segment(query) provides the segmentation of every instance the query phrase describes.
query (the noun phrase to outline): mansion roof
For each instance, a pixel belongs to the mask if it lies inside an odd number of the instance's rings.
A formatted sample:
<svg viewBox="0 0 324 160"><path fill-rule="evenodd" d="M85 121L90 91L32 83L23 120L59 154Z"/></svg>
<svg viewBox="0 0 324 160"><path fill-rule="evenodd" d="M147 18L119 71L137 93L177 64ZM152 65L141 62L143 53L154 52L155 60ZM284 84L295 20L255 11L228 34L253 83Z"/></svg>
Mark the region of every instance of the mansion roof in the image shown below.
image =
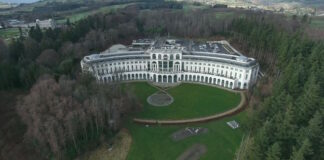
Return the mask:
<svg viewBox="0 0 324 160"><path fill-rule="evenodd" d="M137 59L149 59L151 54L182 54L182 59L185 60L218 61L216 62L227 63L247 67L257 64L256 59L246 57L242 54L236 50L226 41L218 41L196 42L188 40L162 39L141 39L133 41L132 45L126 46L120 44L114 45L108 49L98 54L93 54L84 57L83 61L86 63L92 63L106 61L114 60Z"/></svg>

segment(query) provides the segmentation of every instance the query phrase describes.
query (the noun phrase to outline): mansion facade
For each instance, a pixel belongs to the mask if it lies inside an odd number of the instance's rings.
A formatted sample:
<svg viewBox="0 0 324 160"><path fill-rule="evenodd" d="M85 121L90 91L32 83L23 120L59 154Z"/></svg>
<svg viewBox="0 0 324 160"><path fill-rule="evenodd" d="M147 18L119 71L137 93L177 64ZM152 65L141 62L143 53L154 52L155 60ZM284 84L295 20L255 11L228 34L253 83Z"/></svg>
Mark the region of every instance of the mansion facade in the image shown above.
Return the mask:
<svg viewBox="0 0 324 160"><path fill-rule="evenodd" d="M232 89L247 89L256 83L259 70L259 65L255 59L246 57L236 50L226 41L219 41L197 42L183 40L167 39L140 39L133 41L132 45L126 46L118 44L111 47L105 51L98 54L94 54L86 56L82 59L81 64L82 71L90 73L101 83L107 83L119 81L147 81L157 85L175 85L184 82L193 82L210 84Z"/></svg>

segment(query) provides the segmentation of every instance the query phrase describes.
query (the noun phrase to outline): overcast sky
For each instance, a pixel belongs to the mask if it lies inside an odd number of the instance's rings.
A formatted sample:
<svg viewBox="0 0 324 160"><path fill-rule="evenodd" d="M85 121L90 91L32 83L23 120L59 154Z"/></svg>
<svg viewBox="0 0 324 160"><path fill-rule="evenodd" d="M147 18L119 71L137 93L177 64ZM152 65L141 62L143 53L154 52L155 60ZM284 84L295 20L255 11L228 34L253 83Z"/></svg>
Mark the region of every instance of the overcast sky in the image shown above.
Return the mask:
<svg viewBox="0 0 324 160"><path fill-rule="evenodd" d="M7 2L14 3L30 3L35 2L40 0L0 0L0 2L5 2L9 3Z"/></svg>

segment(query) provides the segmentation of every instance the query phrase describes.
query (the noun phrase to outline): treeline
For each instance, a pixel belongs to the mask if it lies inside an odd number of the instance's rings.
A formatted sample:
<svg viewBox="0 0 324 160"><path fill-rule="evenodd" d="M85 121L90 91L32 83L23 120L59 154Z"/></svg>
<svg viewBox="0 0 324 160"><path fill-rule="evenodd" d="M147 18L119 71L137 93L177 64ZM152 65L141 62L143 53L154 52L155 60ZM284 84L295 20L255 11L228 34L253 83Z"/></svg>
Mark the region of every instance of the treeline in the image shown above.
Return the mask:
<svg viewBox="0 0 324 160"><path fill-rule="evenodd" d="M304 25L302 19L295 18L291 21L282 16L254 13L240 10L236 11L222 9L221 15L228 10L233 15L222 19L218 17L220 13L218 9L195 10L191 12L180 10L165 9L157 10L141 10L136 4L112 13L93 15L74 24L66 23L66 28L41 30L37 27L30 30L28 38L20 38L12 41L8 46L0 39L0 89L7 89L20 88L31 89L29 93L20 104L19 113L27 125L26 137L35 142L35 147L48 156L50 152L57 157L63 157L67 155L71 158L85 149L84 146L89 146L90 142L98 142L99 135L109 136L111 124L105 125L110 118L107 111L102 109L118 106L130 110L121 100L125 95L129 104L136 104L131 96L117 88L114 89L103 87L103 91L93 83L84 83L80 74L80 61L85 55L104 50L113 44L118 43L128 44L135 38L165 36L169 35L185 38L213 39L217 35L225 36L234 43L238 43L245 54L255 57L262 65L262 71L266 71L266 78L262 79L260 84L251 93L250 103L254 107L250 122L251 135L245 140L239 154L242 159L279 159L293 159L299 156L305 159L311 159L322 158L323 134L323 80L323 43L310 40L304 37L302 29ZM88 115L82 115L90 111L85 105L92 105L96 111ZM53 75L49 77L38 80L40 76L46 74ZM119 115L125 112L109 112L109 114L115 113ZM97 119L104 121L95 125ZM105 115L95 115L100 111ZM274 88L271 81L275 81ZM112 104L116 97L116 104ZM47 96L43 99L38 98Z"/></svg>
<svg viewBox="0 0 324 160"><path fill-rule="evenodd" d="M272 19L276 19L275 23L278 23L294 34L297 26L301 26L299 21L289 23L279 16L269 17L268 15L256 16L257 14L244 11L221 10L221 12L217 9L195 10L190 13L182 10L141 10L137 5L133 5L109 14L99 14L91 16L74 24L67 22L65 28L41 30L37 27L30 30L28 38L22 38L12 41L7 47L2 40L0 44L2 48L0 52L1 63L0 72L0 89L21 88L30 88L40 75L46 73L57 75L65 74L76 78L79 68L79 62L82 57L90 53L97 52L104 50L114 43L121 43L126 44L130 43L132 39L143 37L151 37L172 35L173 36L187 38L203 38L207 39L216 36L226 36L230 39L233 39L243 45L242 49L249 55L257 58L261 62L263 68L276 68L274 59L278 56L270 53L276 52L276 46L284 44L278 43L277 38L289 33L281 32L272 32L278 29L272 25L265 27L253 23L247 24L245 28L240 28L240 20L233 21L233 17L243 14L247 17L258 17L261 22L263 18ZM234 16L223 18L214 18L219 14L225 14L228 12ZM242 29L241 33L252 37L242 37L234 31ZM253 28L252 34L249 33L249 28ZM257 43L264 43L256 47Z"/></svg>
<svg viewBox="0 0 324 160"><path fill-rule="evenodd" d="M169 1L171 2L157 1L153 1L155 2L145 3L140 3L135 5L140 9L166 9L164 8L173 9L182 9L183 7L184 6L180 3Z"/></svg>
<svg viewBox="0 0 324 160"><path fill-rule="evenodd" d="M278 74L274 72L277 72L281 70L278 67L282 64L287 63L287 57L291 57L295 49L287 50L283 49L289 45L288 43L299 40L306 41L308 40L301 38L307 36L304 29L309 24L310 18L306 16L299 18L295 17L289 20L288 17L280 17L277 15L270 15L272 14L260 16L256 15L250 15L245 18L241 18L235 19L231 23L229 31L231 39L235 42L240 44L240 49L242 49L246 55L256 58L259 62L261 64L262 70L268 74ZM292 47L298 47L299 43Z"/></svg>
<svg viewBox="0 0 324 160"><path fill-rule="evenodd" d="M29 37L25 38L13 39L8 45L0 39L0 89L10 90L16 88L31 90L16 107L22 120L26 125L26 131L24 139L29 147L35 149L43 157L49 159L55 157L59 159L72 159L90 148L94 148L100 143L110 138L120 127L121 119L122 115L138 106L135 97L131 93L125 92L115 84L112 86L99 86L92 80L84 80L80 73L80 60L86 55L92 52L102 51L107 48L112 44L120 42L126 43L138 36L135 19L129 18L132 13L119 13L106 16L107 23L107 28L99 28L98 21L95 16L81 21L75 24L71 24L67 22L67 26L64 28L41 30L39 27L33 28L29 31ZM7 158L6 152L2 152L1 157ZM44 74L52 75L44 79Z"/></svg>
<svg viewBox="0 0 324 160"><path fill-rule="evenodd" d="M263 62L262 69L270 71L265 73L270 75L263 79L261 83L252 93L250 104L253 107L250 116L249 135L247 135L237 155L238 159L271 160L287 159L292 160L313 160L324 159L324 85L323 81L324 75L324 43L320 41L317 42L310 40L302 34L302 30L297 30L293 32L288 31L269 23L264 20L254 17L237 19L233 21L231 31L235 38L242 42L247 46L259 51L251 53L257 58L264 57L269 60ZM269 85L269 81L274 81L273 87L267 87L264 85ZM270 69L264 69L266 67L270 67Z"/></svg>
<svg viewBox="0 0 324 160"><path fill-rule="evenodd" d="M131 42L131 40L141 37L146 37L165 36L169 34L181 37L189 37L193 38L202 37L209 37L218 33L223 34L226 30L225 24L229 23L230 20L217 20L209 14L214 14L216 11L197 11L193 12L189 15L180 10L176 11L172 10L165 12L163 10L153 11L142 11L135 5L110 14L99 14L89 17L74 24L67 22L66 27L52 30L53 29L41 30L39 27L33 28L29 31L29 37L16 39L11 41L8 46L0 39L1 50L0 51L0 59L1 63L0 72L0 89L23 88L30 88L41 74L48 74L59 75L63 74L68 75L75 79L80 69L79 61L87 54L104 50L109 46L116 43L122 43L126 44Z"/></svg>
<svg viewBox="0 0 324 160"><path fill-rule="evenodd" d="M31 89L29 94L23 98L17 106L18 113L23 121L27 126L27 130L25 134L25 141L36 149L40 155L49 159L54 157L58 159L73 159L79 154L111 138L114 134L120 128L122 115L128 111L133 110L138 106L135 97L131 93L124 90L118 85L99 85L89 76L84 76L77 80L72 80L62 75L58 81L52 77L44 74Z"/></svg>
<svg viewBox="0 0 324 160"><path fill-rule="evenodd" d="M17 19L24 20L28 22L33 22L37 19L46 19L50 18L57 19L61 19L66 17L66 15L75 14L89 11L98 9L107 6L121 5L126 4L137 3L150 8L154 6L158 8L174 8L183 6L179 3L173 2L164 2L164 0L118 0L108 1L102 0L104 1L92 0L84 0L80 1L58 1L40 2L36 2L36 4L22 4L14 9L0 9L1 10L6 10L10 11L13 10L11 14L7 14L1 15L0 20L4 22L10 19ZM158 5L154 5L155 2ZM32 7L32 10L28 9Z"/></svg>
<svg viewBox="0 0 324 160"><path fill-rule="evenodd" d="M25 88L30 88L40 75L47 73L47 74L60 75L68 75L74 78L79 75L80 65L80 60L86 55L92 52L102 51L112 44L124 41L130 41L138 36L135 20L127 17L131 14L121 14L111 15L106 17L107 22L102 25L109 25L106 29L97 27L98 23L95 18L91 18L83 20L77 24L68 24L67 28L41 30L39 27L33 28L29 31L29 37L25 38L14 39L7 46L2 39L0 41L0 62L0 89ZM114 23L117 19L120 23L114 24Z"/></svg>

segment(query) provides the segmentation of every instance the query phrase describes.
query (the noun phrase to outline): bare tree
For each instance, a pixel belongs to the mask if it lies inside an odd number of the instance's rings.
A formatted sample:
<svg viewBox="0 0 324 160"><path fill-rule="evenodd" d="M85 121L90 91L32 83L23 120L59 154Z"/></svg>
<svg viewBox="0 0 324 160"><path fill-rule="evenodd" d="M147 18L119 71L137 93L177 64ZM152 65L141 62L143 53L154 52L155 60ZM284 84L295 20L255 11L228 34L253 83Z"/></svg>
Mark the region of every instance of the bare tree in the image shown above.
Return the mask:
<svg viewBox="0 0 324 160"><path fill-rule="evenodd" d="M57 64L59 60L59 56L57 52L56 54L56 51L52 49L46 49L48 50L44 50L38 57L36 61L40 64L48 67L54 67L56 64L57 66Z"/></svg>
<svg viewBox="0 0 324 160"><path fill-rule="evenodd" d="M70 79L64 76L60 77L57 83L52 76L42 76L32 88L27 96L23 98L17 107L18 112L22 119L27 124L27 131L25 135L27 141L31 142L36 141L38 151L43 152L50 151L59 158L63 156L63 151L68 147L73 148L76 152L80 153L80 141L85 139L89 140L91 136L100 136L104 131L111 130L115 131L119 129L121 122L121 115L129 111L134 104L129 104L135 101L125 93L116 85L99 85L95 83L84 84Z"/></svg>

